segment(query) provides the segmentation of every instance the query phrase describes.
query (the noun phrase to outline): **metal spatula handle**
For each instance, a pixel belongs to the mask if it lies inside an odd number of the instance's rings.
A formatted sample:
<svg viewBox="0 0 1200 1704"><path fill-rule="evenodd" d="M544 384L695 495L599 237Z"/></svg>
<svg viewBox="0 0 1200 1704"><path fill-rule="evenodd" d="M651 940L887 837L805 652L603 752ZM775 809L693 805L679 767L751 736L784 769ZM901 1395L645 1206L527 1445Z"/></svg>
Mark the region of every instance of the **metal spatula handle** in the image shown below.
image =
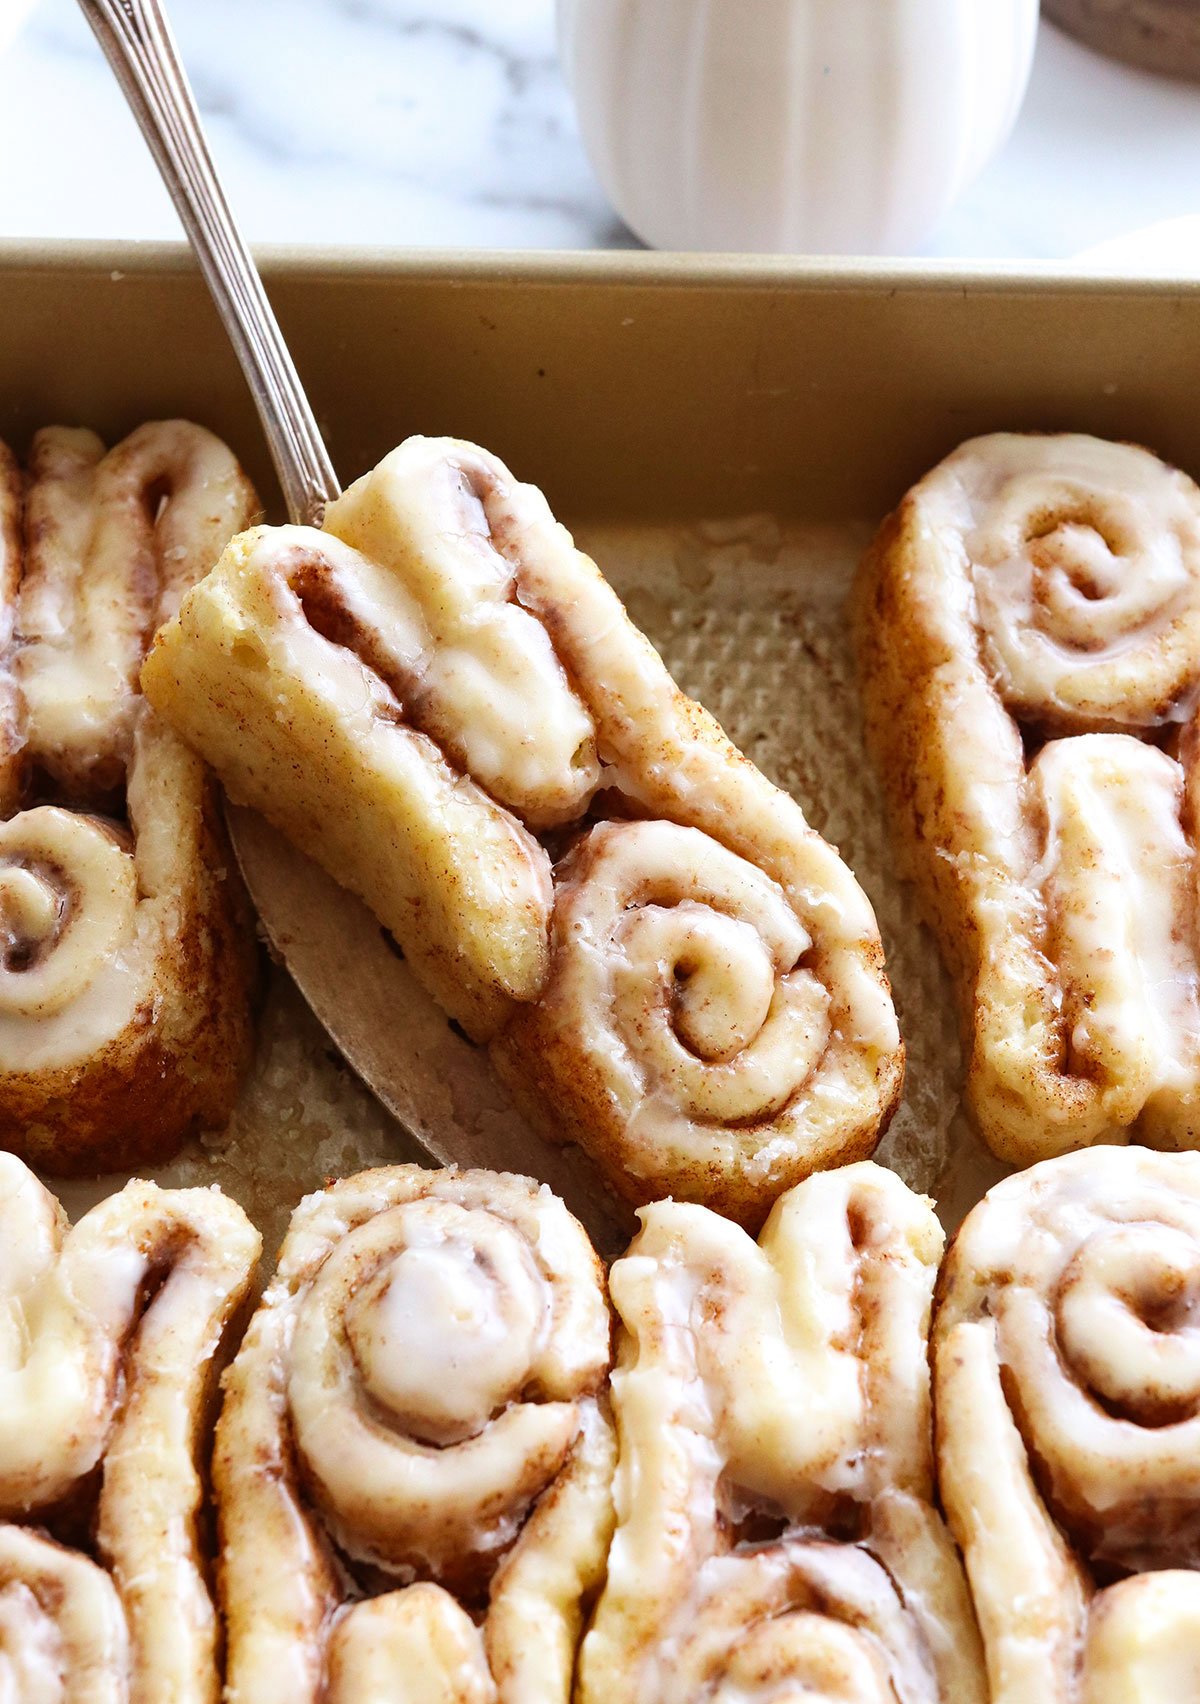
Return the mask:
<svg viewBox="0 0 1200 1704"><path fill-rule="evenodd" d="M533 1167L582 1220L602 1252L612 1255L627 1243L631 1229L629 1210L617 1206L579 1150L541 1143L501 1093L481 1052L457 1036L386 942L369 911L252 811L228 810L233 845L268 938L345 1056L384 1104L437 1161L525 1174ZM313 416L256 271L221 189L160 0L78 0L112 66L153 153L198 258L255 399L290 514L297 521L316 523L340 489Z"/></svg>
<svg viewBox="0 0 1200 1704"><path fill-rule="evenodd" d="M190 240L253 395L291 519L319 525L326 503L338 495L340 488L319 429L253 261L226 201L164 10L158 0L78 0L111 65L152 152Z"/></svg>

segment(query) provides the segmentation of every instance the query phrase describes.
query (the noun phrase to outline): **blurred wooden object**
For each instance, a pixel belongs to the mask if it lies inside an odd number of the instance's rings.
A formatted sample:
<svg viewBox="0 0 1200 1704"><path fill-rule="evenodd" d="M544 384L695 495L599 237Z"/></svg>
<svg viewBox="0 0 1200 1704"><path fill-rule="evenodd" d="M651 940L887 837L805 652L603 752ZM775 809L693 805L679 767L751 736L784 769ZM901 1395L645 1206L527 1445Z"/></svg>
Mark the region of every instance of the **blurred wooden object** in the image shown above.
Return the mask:
<svg viewBox="0 0 1200 1704"><path fill-rule="evenodd" d="M1114 57L1167 75L1200 79L1200 0L1044 0L1045 15L1090 45Z"/></svg>

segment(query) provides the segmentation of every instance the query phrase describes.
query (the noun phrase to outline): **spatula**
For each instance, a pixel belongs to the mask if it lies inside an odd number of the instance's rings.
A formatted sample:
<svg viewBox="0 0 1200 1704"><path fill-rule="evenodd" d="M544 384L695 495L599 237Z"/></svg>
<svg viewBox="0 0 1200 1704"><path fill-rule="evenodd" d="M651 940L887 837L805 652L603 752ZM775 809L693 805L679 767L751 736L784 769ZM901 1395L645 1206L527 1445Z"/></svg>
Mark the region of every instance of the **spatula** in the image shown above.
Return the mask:
<svg viewBox="0 0 1200 1704"><path fill-rule="evenodd" d="M550 1185L583 1221L603 1252L613 1252L628 1240L631 1212L615 1202L580 1149L550 1145L528 1129L488 1070L486 1055L461 1038L422 990L369 911L254 812L229 806L227 816L238 860L269 941L347 1061L436 1161L533 1174ZM291 520L316 526L340 487L315 419L260 279L224 195L161 0L79 0L159 167L252 391Z"/></svg>

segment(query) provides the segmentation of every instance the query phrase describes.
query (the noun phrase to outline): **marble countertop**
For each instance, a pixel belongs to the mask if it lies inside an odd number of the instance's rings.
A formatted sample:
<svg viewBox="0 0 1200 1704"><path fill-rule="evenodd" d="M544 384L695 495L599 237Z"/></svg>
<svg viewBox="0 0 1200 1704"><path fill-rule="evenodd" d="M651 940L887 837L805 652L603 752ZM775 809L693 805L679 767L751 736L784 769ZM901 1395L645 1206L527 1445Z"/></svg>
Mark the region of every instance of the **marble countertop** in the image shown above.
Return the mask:
<svg viewBox="0 0 1200 1704"><path fill-rule="evenodd" d="M233 201L252 241L527 248L622 246L634 241L608 207L588 168L554 56L553 0L173 0L172 17ZM1072 256L1161 221L1181 221L1164 234L1115 252L1149 268L1200 272L1200 85L1174 84L1107 63L1044 24L1029 96L1011 141L925 246L929 256L1051 259ZM73 0L41 0L0 61L0 236L161 238L179 234L172 209ZM0 20L13 15L30 0L0 0Z"/></svg>

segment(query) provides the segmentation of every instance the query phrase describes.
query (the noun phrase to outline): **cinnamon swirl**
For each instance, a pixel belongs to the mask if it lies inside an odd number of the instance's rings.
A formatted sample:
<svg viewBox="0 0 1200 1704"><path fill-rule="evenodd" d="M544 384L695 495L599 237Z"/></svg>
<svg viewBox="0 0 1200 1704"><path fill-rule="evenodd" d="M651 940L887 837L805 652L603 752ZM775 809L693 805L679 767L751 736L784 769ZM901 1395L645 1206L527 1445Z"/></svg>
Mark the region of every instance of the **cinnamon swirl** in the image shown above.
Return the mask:
<svg viewBox="0 0 1200 1704"><path fill-rule="evenodd" d="M978 1638L957 1556L933 1506L926 1332L942 1235L930 1208L886 1170L861 1164L807 1180L779 1199L757 1245L741 1229L700 1207L665 1201L641 1210L642 1229L609 1278L621 1325L612 1396L620 1443L615 1488L617 1520L604 1589L581 1656L581 1704L680 1704L785 1697L873 1704L982 1704L986 1696Z"/></svg>
<svg viewBox="0 0 1200 1704"><path fill-rule="evenodd" d="M939 1482L948 1518L964 1554L984 1640L994 1704L1189 1704L1200 1696L1200 1355L1200 1156L1102 1147L1044 1162L995 1186L964 1222L943 1269L934 1333Z"/></svg>
<svg viewBox="0 0 1200 1704"><path fill-rule="evenodd" d="M867 724L901 843L960 987L969 1051L968 1100L980 1130L998 1155L1018 1165L1095 1141L1139 1139L1168 1149L1200 1143L1200 1010L1194 830L1194 720L1200 683L1200 489L1142 449L1087 438L1002 435L968 442L915 488L883 529L864 565L857 602Z"/></svg>
<svg viewBox="0 0 1200 1704"><path fill-rule="evenodd" d="M59 1205L17 1158L0 1152L0 1696L24 1704L162 1704L217 1704L220 1691L216 1619L207 1584L202 1475L218 1361L229 1328L250 1287L261 1241L239 1208L215 1190L166 1191L135 1181L68 1228ZM73 1540L95 1528L91 1557L48 1538L46 1527Z"/></svg>
<svg viewBox="0 0 1200 1704"><path fill-rule="evenodd" d="M0 1144L57 1174L123 1169L169 1156L189 1133L226 1122L250 1045L248 995L253 966L252 931L206 773L198 760L140 699L136 676L151 633L254 511L255 497L226 447L198 426L170 421L142 427L109 453L91 432L53 428L36 434L25 477L7 453L0 457L0 1052Z"/></svg>
<svg viewBox="0 0 1200 1704"><path fill-rule="evenodd" d="M369 1697L568 1702L585 1606L602 1573L611 1520L609 1498L613 1445L602 1394L609 1361L609 1320L601 1269L583 1230L547 1188L507 1175L398 1166L347 1178L300 1204L274 1276L228 1377L214 1463L221 1541L220 1581L228 1630L228 1704L357 1704Z"/></svg>
<svg viewBox="0 0 1200 1704"><path fill-rule="evenodd" d="M142 674L147 695L220 772L235 798L255 805L376 910L437 1000L477 1039L490 1041L497 1068L551 1139L579 1141L630 1200L668 1194L703 1201L757 1226L780 1191L810 1171L871 1152L898 1098L903 1058L873 912L845 865L699 706L684 697L594 565L577 550L536 489L518 484L497 459L457 441L410 439L328 508L324 529L266 529L243 536L160 636Z"/></svg>

